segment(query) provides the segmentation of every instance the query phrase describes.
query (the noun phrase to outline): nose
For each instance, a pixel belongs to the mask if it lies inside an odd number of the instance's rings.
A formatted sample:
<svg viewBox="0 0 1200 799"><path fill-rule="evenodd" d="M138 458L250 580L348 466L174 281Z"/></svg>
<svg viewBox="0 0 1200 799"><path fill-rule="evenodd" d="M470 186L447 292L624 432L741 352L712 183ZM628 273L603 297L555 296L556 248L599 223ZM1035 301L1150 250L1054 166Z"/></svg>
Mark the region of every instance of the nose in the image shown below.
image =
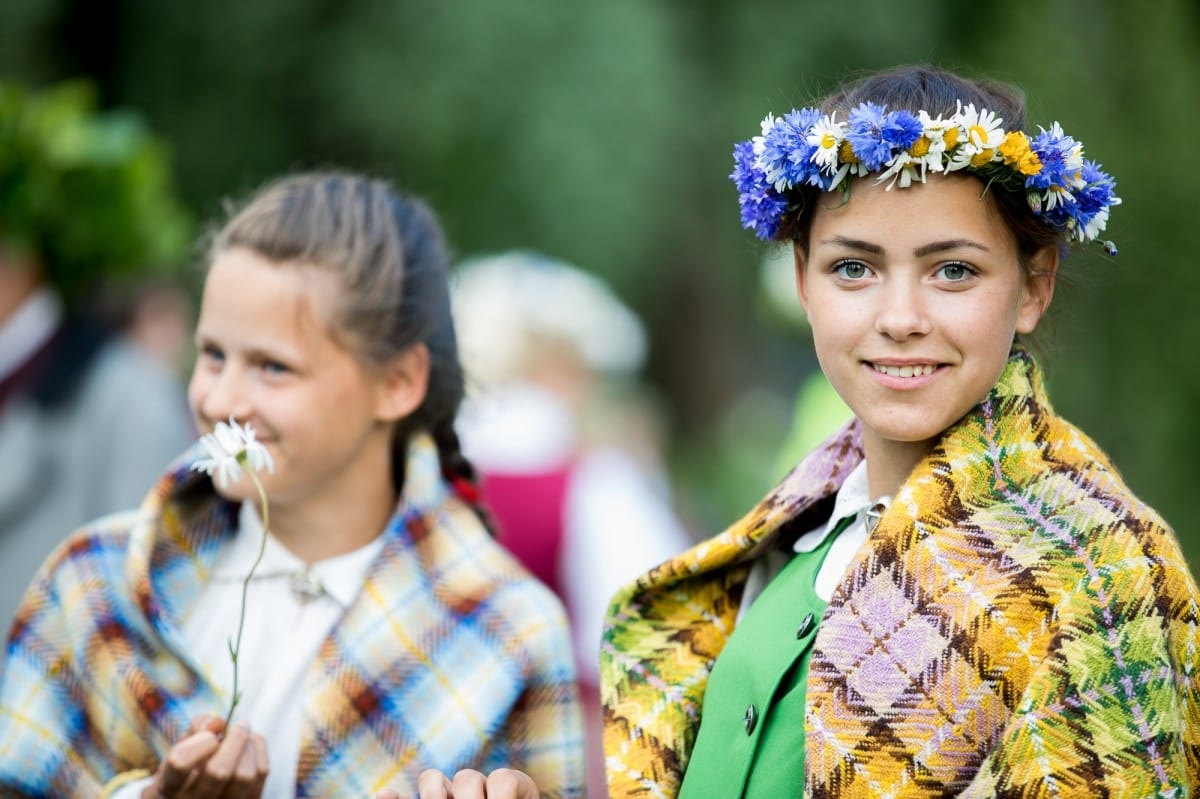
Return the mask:
<svg viewBox="0 0 1200 799"><path fill-rule="evenodd" d="M901 341L930 333L931 326L921 286L916 282L902 279L886 280L880 288L880 304L877 310L875 328L878 332L896 341Z"/></svg>
<svg viewBox="0 0 1200 799"><path fill-rule="evenodd" d="M236 367L226 364L217 369L205 370L199 367L193 376L190 394L195 411L200 418L210 423L232 417L242 422L248 421L251 415L251 402L244 375Z"/></svg>

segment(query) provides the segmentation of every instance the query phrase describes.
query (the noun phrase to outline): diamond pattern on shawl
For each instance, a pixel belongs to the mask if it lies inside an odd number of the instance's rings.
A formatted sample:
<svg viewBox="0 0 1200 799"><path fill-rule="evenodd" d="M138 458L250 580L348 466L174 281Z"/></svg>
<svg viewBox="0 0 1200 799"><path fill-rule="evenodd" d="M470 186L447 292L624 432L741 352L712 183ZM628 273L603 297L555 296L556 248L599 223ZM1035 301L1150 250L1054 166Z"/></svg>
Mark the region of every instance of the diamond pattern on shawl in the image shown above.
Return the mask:
<svg viewBox="0 0 1200 799"><path fill-rule="evenodd" d="M866 705L877 714L882 713L902 699L920 679L922 673L945 649L949 643L928 620L918 613L918 602L907 596L896 584L891 569L879 573L861 585L847 604L848 613L832 618L823 640L833 662L846 677L846 684L861 696ZM851 658L846 653L866 653L865 657Z"/></svg>

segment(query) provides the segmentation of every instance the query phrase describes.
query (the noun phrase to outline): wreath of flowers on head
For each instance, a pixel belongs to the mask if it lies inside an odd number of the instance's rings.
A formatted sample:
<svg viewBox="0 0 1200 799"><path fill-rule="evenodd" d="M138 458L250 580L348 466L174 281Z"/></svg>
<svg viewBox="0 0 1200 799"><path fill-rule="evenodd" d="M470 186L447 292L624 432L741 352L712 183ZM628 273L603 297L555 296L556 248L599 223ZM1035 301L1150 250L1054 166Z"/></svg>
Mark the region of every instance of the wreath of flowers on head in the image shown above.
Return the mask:
<svg viewBox="0 0 1200 799"><path fill-rule="evenodd" d="M956 113L948 118L930 116L926 111L888 110L884 106L866 101L850 111L845 121L810 106L779 117L768 114L761 124L762 134L734 146L735 167L730 177L739 191L742 225L766 241L774 238L785 216L798 207L800 190L808 185L827 192L839 188L848 194L851 178L877 174L877 182L904 188L925 180L928 174L966 170L981 177L987 187L997 184L1011 190L1024 191L1031 211L1056 231L1065 231L1069 240L1085 243L1095 240L1106 226L1111 208L1122 201L1115 195L1115 181L1094 162L1084 159L1082 144L1064 133L1057 121L1031 139L1024 131L1004 131L1001 119L988 110L958 103ZM1116 255L1115 244L1103 241L1105 252Z"/></svg>

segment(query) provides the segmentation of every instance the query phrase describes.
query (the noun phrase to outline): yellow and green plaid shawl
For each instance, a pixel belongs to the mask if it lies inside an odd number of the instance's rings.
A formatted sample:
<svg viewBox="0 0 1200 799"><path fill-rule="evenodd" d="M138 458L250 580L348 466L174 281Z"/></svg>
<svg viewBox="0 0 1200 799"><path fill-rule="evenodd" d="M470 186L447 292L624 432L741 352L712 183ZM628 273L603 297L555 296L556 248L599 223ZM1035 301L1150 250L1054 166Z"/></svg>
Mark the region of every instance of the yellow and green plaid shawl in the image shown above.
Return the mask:
<svg viewBox="0 0 1200 799"><path fill-rule="evenodd" d="M568 630L562 607L550 591L530 577L486 532L476 516L445 487L431 438L419 434L409 446L404 495L359 598L335 628L310 667L306 681L297 796L368 798L387 786L412 795L419 770L515 766L529 771L549 796L577 797L583 794L583 737ZM110 783L140 769L153 769L198 713L224 714L229 686L212 686L180 643L180 624L236 523L236 507L215 496L209 477L190 472L187 458L165 478L139 511L100 520L65 542L36 576L11 631L7 665L0 682L0 796L95 797Z"/></svg>
<svg viewBox="0 0 1200 799"><path fill-rule="evenodd" d="M822 621L812 656L806 713L806 795L817 797L1183 797L1195 795L1200 773L1200 597L1172 532L1157 514L1134 497L1098 446L1052 411L1031 356L1017 350L986 400L944 434L910 476L846 573ZM708 674L731 631L750 562L765 549L824 520L829 498L861 457L857 424L852 423L799 465L766 499L730 529L656 569L619 593L611 606L601 657L610 791L614 797L676 797L699 721Z"/></svg>

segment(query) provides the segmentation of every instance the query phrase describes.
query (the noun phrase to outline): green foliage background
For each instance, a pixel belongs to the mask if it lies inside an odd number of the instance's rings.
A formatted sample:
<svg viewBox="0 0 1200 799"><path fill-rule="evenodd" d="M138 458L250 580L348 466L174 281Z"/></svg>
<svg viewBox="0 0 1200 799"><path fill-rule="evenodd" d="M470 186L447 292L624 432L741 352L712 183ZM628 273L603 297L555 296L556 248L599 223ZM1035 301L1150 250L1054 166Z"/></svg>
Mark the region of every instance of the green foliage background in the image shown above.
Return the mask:
<svg viewBox="0 0 1200 799"><path fill-rule="evenodd" d="M1046 348L1056 406L1107 447L1136 491L1173 523L1195 563L1200 557L1200 512L1187 498L1200 482L1197 345L1200 340L1200 269L1193 254L1200 152L1190 137L1200 126L1200 12L1191 0L1015 0L987 9L939 0L924 3L676 0L443 0L208 0L9 0L0 7L0 74L40 82L85 75L97 81L104 105L137 108L172 145L179 185L198 217L213 217L221 200L284 170L333 164L380 173L433 202L460 254L532 246L604 274L649 322L653 352L649 375L674 413L672 462L682 502L699 533L730 521L778 477L772 464L789 419L790 397L815 364L803 331L782 321L763 300L758 272L764 252L738 224L735 196L727 180L733 141L753 135L763 114L797 106L851 73L903 62L928 62L1016 82L1027 90L1035 124L1059 120L1116 179L1123 199L1108 229L1122 249L1116 260L1081 252L1068 261Z"/></svg>

